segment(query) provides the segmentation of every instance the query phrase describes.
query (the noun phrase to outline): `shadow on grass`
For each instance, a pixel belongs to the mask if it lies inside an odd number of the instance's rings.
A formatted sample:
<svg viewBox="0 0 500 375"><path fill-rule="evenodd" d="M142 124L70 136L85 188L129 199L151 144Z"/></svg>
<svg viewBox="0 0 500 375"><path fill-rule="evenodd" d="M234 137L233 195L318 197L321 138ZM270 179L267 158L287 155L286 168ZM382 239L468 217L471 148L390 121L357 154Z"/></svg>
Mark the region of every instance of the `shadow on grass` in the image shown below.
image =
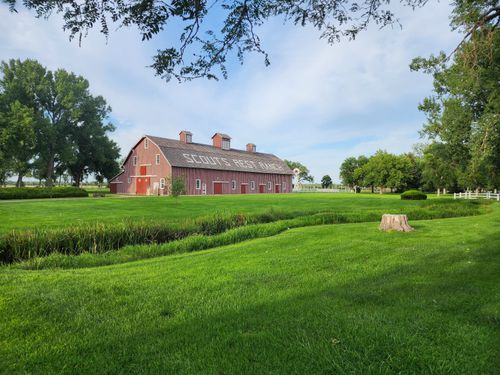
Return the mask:
<svg viewBox="0 0 500 375"><path fill-rule="evenodd" d="M115 293L136 298L138 303L121 305L122 316L112 308L106 316L105 307L92 320L96 325L88 327L86 313L78 304L66 306L65 317L75 321L58 322L62 315L47 316L42 312L41 321L49 320L51 333L33 332L36 324L23 326L27 334L26 340L46 334L51 338L29 352L20 352L12 347L2 349L13 369L36 373L127 373L302 374L359 373L495 373L499 365L498 338L498 276L500 272L500 232L470 243L470 251L460 249L420 256L371 275L360 275L340 284L336 279L325 279L321 286L294 293L284 275L268 275L268 283L263 296L263 277L253 280L232 300L217 294L209 296L221 302L195 305L189 305L164 293L147 309L148 295L139 294L127 284ZM91 298L102 299L105 306L107 297L91 290Z"/></svg>

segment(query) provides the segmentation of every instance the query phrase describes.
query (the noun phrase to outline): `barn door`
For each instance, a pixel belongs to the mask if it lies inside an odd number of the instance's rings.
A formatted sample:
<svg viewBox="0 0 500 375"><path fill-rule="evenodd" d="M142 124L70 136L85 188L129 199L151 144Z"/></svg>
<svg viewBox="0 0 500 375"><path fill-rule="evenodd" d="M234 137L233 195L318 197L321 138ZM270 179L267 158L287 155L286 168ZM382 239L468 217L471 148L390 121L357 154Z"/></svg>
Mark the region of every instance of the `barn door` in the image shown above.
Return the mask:
<svg viewBox="0 0 500 375"><path fill-rule="evenodd" d="M223 189L222 188L223 184L222 183L214 182L214 194L222 194Z"/></svg>
<svg viewBox="0 0 500 375"><path fill-rule="evenodd" d="M265 185L261 185L263 184L259 185L259 193L264 193L265 191Z"/></svg>
<svg viewBox="0 0 500 375"><path fill-rule="evenodd" d="M140 175L145 176L143 175L147 175L147 166L140 166Z"/></svg>
<svg viewBox="0 0 500 375"><path fill-rule="evenodd" d="M146 195L149 187L150 179L147 177L138 177L136 180L136 194L141 195Z"/></svg>
<svg viewBox="0 0 500 375"><path fill-rule="evenodd" d="M243 185L242 183L241 188L241 194L246 194L247 190L247 185Z"/></svg>
<svg viewBox="0 0 500 375"><path fill-rule="evenodd" d="M280 186L281 185L277 184L275 186L275 193L280 193Z"/></svg>

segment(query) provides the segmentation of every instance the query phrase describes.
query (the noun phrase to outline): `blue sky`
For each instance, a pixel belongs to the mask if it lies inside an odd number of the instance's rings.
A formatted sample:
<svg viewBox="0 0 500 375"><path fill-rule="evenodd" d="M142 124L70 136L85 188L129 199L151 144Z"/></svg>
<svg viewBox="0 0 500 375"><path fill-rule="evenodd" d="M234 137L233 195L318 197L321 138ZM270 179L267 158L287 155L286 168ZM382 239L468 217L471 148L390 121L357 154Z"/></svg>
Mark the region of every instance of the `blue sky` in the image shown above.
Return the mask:
<svg viewBox="0 0 500 375"><path fill-rule="evenodd" d="M96 32L91 32L79 48L77 41L69 42L67 33L62 32L60 18L37 19L24 10L12 15L4 4L0 5L0 60L32 58L51 69L65 68L89 79L92 93L104 96L113 109L112 121L118 129L110 136L121 145L124 156L141 135L146 134L175 138L182 129L193 131L194 142L209 143L211 135L217 131L232 135L232 147L243 148L247 142L256 143L258 151L274 153L282 158L300 161L308 166L318 182L324 174L329 174L337 182L339 165L347 156L372 155L378 148L397 153L410 151L414 143L420 142L418 131L426 118L417 109L418 103L432 91L432 79L420 73L410 72L408 65L413 57L453 50L461 36L451 32L449 26L450 4L433 2L421 9L401 8L398 14L403 26L379 30L373 26L353 42L343 41L339 44L328 45L315 30L287 25L274 21L259 29L263 46L270 55L271 65L266 68L260 55L248 55L244 65L231 62L228 80L214 81L200 80L179 84L173 81L165 83L148 68L156 49L167 45L168 37L163 33L150 42L141 42L139 34L131 29L120 29L112 33L108 40Z"/></svg>

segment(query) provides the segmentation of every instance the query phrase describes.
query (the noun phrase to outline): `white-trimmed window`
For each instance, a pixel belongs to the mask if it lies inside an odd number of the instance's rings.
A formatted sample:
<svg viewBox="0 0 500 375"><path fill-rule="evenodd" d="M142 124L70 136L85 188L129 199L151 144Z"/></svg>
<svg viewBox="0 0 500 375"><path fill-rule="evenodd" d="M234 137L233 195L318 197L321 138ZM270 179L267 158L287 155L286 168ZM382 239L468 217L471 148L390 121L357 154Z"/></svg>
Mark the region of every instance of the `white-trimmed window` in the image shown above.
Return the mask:
<svg viewBox="0 0 500 375"><path fill-rule="evenodd" d="M192 143L192 135L190 134L186 134L186 143Z"/></svg>
<svg viewBox="0 0 500 375"><path fill-rule="evenodd" d="M156 154L155 161L156 161L156 165L159 165L160 163L160 154Z"/></svg>
<svg viewBox="0 0 500 375"><path fill-rule="evenodd" d="M222 148L225 150L229 150L230 148L230 141L226 139L223 139L222 142Z"/></svg>
<svg viewBox="0 0 500 375"><path fill-rule="evenodd" d="M132 183L131 182L131 177L128 177L128 184Z"/></svg>
<svg viewBox="0 0 500 375"><path fill-rule="evenodd" d="M146 138L144 141L144 149L148 149L149 144L149 140Z"/></svg>
<svg viewBox="0 0 500 375"><path fill-rule="evenodd" d="M236 190L236 185L237 187L236 181L237 180L232 180L232 190Z"/></svg>
<svg viewBox="0 0 500 375"><path fill-rule="evenodd" d="M251 190L255 190L255 181L250 181L250 188Z"/></svg>
<svg viewBox="0 0 500 375"><path fill-rule="evenodd" d="M136 166L137 164L137 156L133 156L132 161L133 166Z"/></svg>
<svg viewBox="0 0 500 375"><path fill-rule="evenodd" d="M272 189L272 185L271 181L268 181L267 186L268 191L271 191Z"/></svg>
<svg viewBox="0 0 500 375"><path fill-rule="evenodd" d="M159 185L160 189L164 189L165 187L165 180L166 179L162 178L161 177Z"/></svg>
<svg viewBox="0 0 500 375"><path fill-rule="evenodd" d="M282 182L282 191L286 191L287 186L286 182Z"/></svg>
<svg viewBox="0 0 500 375"><path fill-rule="evenodd" d="M200 190L201 188L201 181L200 179L196 179L196 190Z"/></svg>

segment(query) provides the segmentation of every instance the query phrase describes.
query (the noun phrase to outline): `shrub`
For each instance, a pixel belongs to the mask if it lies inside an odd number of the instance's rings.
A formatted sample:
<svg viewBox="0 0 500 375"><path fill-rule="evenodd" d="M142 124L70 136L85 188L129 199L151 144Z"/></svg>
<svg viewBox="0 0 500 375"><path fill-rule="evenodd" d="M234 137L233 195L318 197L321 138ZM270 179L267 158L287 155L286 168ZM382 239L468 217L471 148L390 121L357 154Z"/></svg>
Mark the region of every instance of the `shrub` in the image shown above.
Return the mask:
<svg viewBox="0 0 500 375"><path fill-rule="evenodd" d="M88 192L83 189L76 187L55 187L51 188L31 187L26 187L24 188L0 188L0 200L21 199L55 198L76 197L88 197Z"/></svg>
<svg viewBox="0 0 500 375"><path fill-rule="evenodd" d="M420 191L416 190L408 190L401 194L401 199L404 200L425 200L427 199L427 195L424 193Z"/></svg>

